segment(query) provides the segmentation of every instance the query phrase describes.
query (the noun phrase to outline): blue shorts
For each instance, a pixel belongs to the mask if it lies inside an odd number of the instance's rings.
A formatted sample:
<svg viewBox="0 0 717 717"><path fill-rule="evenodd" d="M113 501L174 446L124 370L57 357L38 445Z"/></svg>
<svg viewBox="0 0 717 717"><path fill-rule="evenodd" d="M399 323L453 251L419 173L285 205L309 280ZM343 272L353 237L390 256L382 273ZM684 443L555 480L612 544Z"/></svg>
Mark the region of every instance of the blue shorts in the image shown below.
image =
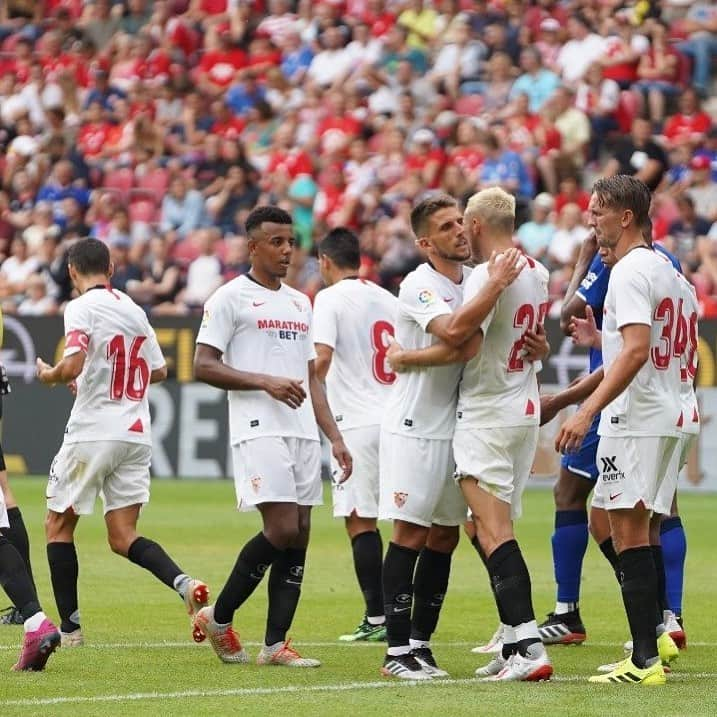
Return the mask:
<svg viewBox="0 0 717 717"><path fill-rule="evenodd" d="M575 452L564 454L561 459L561 466L570 472L585 479L592 481L596 481L599 474L596 464L596 454L599 441L598 430L600 415L598 414L594 419L592 424L580 448Z"/></svg>

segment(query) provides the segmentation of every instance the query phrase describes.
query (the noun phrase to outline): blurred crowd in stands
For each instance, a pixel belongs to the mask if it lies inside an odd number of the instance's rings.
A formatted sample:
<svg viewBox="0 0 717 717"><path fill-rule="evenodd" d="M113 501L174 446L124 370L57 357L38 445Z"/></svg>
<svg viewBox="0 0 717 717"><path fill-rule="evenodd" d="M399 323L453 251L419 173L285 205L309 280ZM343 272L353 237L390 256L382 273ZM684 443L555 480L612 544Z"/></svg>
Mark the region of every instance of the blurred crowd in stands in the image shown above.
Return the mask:
<svg viewBox="0 0 717 717"><path fill-rule="evenodd" d="M344 224L359 233L363 250L362 275L392 289L420 262L409 226L410 207L428 192L445 191L461 200L485 186L500 185L517 196L518 208L516 243L551 268L551 295L556 311L586 231L585 212L593 179L618 172L640 176L654 191L654 238L675 252L698 292L704 316L717 317L717 104L713 79L717 65L717 6L714 2L587 0L109 0L2 0L0 12L0 300L3 311L37 316L59 312L73 292L65 264L68 247L79 237L90 235L108 242L115 265L114 283L156 315L194 313L218 285L248 270L244 217L258 203L278 203L293 214L299 248L288 281L312 296L321 286L314 246L327 229Z"/></svg>

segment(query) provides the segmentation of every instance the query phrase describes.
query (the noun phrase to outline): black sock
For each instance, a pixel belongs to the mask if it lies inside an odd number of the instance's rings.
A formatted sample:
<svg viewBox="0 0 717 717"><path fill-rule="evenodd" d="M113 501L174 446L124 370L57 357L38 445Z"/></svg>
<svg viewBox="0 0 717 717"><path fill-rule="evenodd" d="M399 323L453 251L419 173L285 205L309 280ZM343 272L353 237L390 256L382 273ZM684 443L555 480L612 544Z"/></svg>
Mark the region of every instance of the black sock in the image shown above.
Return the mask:
<svg viewBox="0 0 717 717"><path fill-rule="evenodd" d="M517 643L506 642L504 638L501 653L503 658L507 659L517 651ZM506 619L499 600L498 600L493 583L489 577L489 582L500 620L502 624L507 624ZM479 556L484 566L488 569L487 558L484 552L477 536L474 536L471 540L472 544Z"/></svg>
<svg viewBox="0 0 717 717"><path fill-rule="evenodd" d="M390 542L385 556L383 568L383 589L388 647L402 647L410 644L411 622L411 612L413 597L413 578L415 566L419 555L418 551Z"/></svg>
<svg viewBox="0 0 717 717"><path fill-rule="evenodd" d="M650 546L626 549L619 556L619 561L622 595L633 640L632 662L639 668L644 668L649 660L658 657L654 617L657 598L657 580L655 567Z"/></svg>
<svg viewBox="0 0 717 717"><path fill-rule="evenodd" d="M41 610L34 585L27 571L26 566L20 554L10 541L2 534L0 538L0 584L22 616L25 621Z"/></svg>
<svg viewBox="0 0 717 717"><path fill-rule="evenodd" d="M410 638L428 642L435 631L445 595L448 586L452 555L435 551L425 547L420 553L415 570L414 583L414 600Z"/></svg>
<svg viewBox="0 0 717 717"><path fill-rule="evenodd" d="M366 613L368 617L382 617L384 612L382 586L382 543L380 533L376 531L367 531L354 536L352 543L354 566L358 582L366 604Z"/></svg>
<svg viewBox="0 0 717 717"><path fill-rule="evenodd" d="M50 569L52 586L58 610L61 620L61 631L68 633L79 628L78 593L77 588L79 569L77 554L74 543L56 542L47 543L47 555Z"/></svg>
<svg viewBox="0 0 717 717"><path fill-rule="evenodd" d="M285 641L286 634L292 623L299 601L307 550L303 549L288 548L280 553L272 564L268 586L269 603L265 639L265 644L269 646Z"/></svg>
<svg viewBox="0 0 717 717"><path fill-rule="evenodd" d="M166 585L174 590L174 579L183 573L161 546L152 540L140 536L130 545L127 556L130 561L146 569Z"/></svg>
<svg viewBox="0 0 717 717"><path fill-rule="evenodd" d="M653 561L655 565L656 577L657 601L656 609L657 611L657 625L662 624L664 619L664 611L667 610L666 589L666 582L662 545L651 545Z"/></svg>
<svg viewBox="0 0 717 717"><path fill-rule="evenodd" d="M3 533L8 540L17 550L26 566L27 572L34 586L31 564L28 533L19 507L7 508L9 527L3 529Z"/></svg>
<svg viewBox="0 0 717 717"><path fill-rule="evenodd" d="M612 567L618 582L620 582L619 571L619 560L613 544L612 538L608 538L599 544L599 548Z"/></svg>
<svg viewBox="0 0 717 717"><path fill-rule="evenodd" d="M515 627L536 620L532 604L531 583L529 573L518 544L516 540L510 540L498 547L487 559L487 566L498 604L505 624ZM518 641L518 651L525 656L528 647L534 643L539 642L539 638L533 638Z"/></svg>
<svg viewBox="0 0 717 717"><path fill-rule="evenodd" d="M214 620L220 624L226 624L231 622L235 611L245 602L261 581L265 573L280 552L269 541L261 531L245 544L238 556L235 564L223 588L216 601L214 611Z"/></svg>

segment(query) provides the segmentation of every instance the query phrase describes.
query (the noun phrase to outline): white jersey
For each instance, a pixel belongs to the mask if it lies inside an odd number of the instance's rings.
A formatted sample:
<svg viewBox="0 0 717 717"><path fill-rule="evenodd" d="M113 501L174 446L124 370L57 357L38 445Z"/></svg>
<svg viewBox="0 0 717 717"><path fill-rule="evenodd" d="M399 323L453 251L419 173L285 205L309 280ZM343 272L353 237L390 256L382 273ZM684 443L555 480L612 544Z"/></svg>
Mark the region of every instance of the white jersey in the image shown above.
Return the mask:
<svg viewBox="0 0 717 717"><path fill-rule="evenodd" d="M325 344L333 349L333 357L326 378L327 398L337 424L342 430L380 424L384 407L396 376L385 359L389 337L393 336L398 302L393 295L373 283L359 279L344 279L318 293L314 302L313 340L315 344Z"/></svg>
<svg viewBox="0 0 717 717"><path fill-rule="evenodd" d="M164 366L165 361L153 330L143 310L125 293L104 287L96 287L69 302L64 312L65 344L63 356L69 356L81 351L86 354L83 370L77 380L77 393L65 432L64 443L72 443L95 441L123 441L151 445L150 409L147 394L151 372Z"/></svg>
<svg viewBox="0 0 717 717"><path fill-rule="evenodd" d="M439 439L452 439L455 426L455 409L457 397L457 388L463 367L462 363L414 370L399 374L389 398L382 427L389 432L422 438ZM404 278L400 288L398 313L395 327L397 342L406 349L422 349L438 343L438 339L425 330L434 318L451 313L462 304L463 288L471 269L463 267L463 281L458 285L436 270L428 263L424 263Z"/></svg>
<svg viewBox="0 0 717 717"><path fill-rule="evenodd" d="M267 374L277 377L302 380L307 397L299 408L294 409L259 390L228 391L231 445L257 437L278 436L319 440L309 389L308 362L315 358L311 335L312 313L308 297L284 284L277 290L271 290L242 275L219 288L205 304L203 320L196 339L197 343L211 346L222 352L224 363L239 371Z"/></svg>
<svg viewBox="0 0 717 717"><path fill-rule="evenodd" d="M607 376L623 346L621 328L627 325L638 324L651 326L650 356L627 388L602 411L598 433L602 436L681 436L680 360L675 349L679 319L679 308L682 292L676 269L655 252L648 249L636 248L620 260L611 271L604 307L602 331L602 345L604 368Z"/></svg>
<svg viewBox="0 0 717 717"><path fill-rule="evenodd" d="M525 360L522 354L524 333L529 330L535 331L537 325L543 323L548 310L548 270L541 264L526 256L527 265L512 284L503 291L494 307L482 324L483 340L479 353L465 365L459 389L456 428L491 428L539 425L539 396L537 374L541 367L540 363ZM489 280L487 262L475 268L464 288L464 304L476 296Z"/></svg>
<svg viewBox="0 0 717 717"><path fill-rule="evenodd" d="M698 434L700 430L700 421L698 405L694 385L694 380L697 372L698 360L698 343L699 339L698 322L699 307L694 287L690 283L683 275L678 274L680 285L682 289L681 308L677 338L675 342L676 350L680 355L681 362L680 373L681 380L682 418L682 432L688 434Z"/></svg>

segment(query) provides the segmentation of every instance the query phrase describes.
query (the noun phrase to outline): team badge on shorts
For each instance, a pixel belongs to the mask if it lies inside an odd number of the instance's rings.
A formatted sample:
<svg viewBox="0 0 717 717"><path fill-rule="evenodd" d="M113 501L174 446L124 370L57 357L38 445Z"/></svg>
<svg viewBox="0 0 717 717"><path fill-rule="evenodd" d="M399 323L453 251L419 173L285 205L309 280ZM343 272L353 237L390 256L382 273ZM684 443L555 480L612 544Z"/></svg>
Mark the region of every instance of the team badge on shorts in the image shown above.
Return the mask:
<svg viewBox="0 0 717 717"><path fill-rule="evenodd" d="M408 495L407 493L403 492L394 492L393 497L394 495L394 502L397 507L401 508L405 505Z"/></svg>
<svg viewBox="0 0 717 717"><path fill-rule="evenodd" d="M255 493L258 493L261 483L261 477L257 476L255 476L250 478L250 482Z"/></svg>
<svg viewBox="0 0 717 717"><path fill-rule="evenodd" d="M421 304L426 305L433 303L435 300L435 294L431 290L427 289L422 289L418 295L418 299Z"/></svg>

